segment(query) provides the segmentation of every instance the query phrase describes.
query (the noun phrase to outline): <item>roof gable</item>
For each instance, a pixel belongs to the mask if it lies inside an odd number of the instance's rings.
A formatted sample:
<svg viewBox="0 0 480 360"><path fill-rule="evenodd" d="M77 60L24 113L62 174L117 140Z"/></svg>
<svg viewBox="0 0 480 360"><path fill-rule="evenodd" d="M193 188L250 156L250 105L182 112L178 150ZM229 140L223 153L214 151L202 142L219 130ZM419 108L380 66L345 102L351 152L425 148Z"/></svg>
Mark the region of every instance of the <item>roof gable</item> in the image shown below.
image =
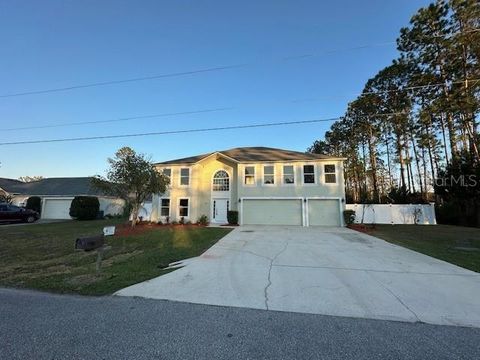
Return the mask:
<svg viewBox="0 0 480 360"><path fill-rule="evenodd" d="M263 147L241 147L189 157L157 163L156 165L172 165L193 164L198 162L213 154L218 153L238 162L262 162L285 161L301 161L329 159L336 159L333 157L319 154L315 154L275 148Z"/></svg>

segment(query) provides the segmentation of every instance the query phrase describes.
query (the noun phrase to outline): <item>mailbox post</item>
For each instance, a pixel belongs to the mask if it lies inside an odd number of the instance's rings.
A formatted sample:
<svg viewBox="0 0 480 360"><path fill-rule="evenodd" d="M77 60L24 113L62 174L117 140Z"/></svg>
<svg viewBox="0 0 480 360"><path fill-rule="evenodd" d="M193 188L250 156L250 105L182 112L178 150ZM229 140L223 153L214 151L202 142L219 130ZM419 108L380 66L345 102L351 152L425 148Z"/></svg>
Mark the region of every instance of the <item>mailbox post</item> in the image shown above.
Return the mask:
<svg viewBox="0 0 480 360"><path fill-rule="evenodd" d="M93 236L85 237L80 237L76 239L75 244L75 250L79 250L87 252L95 250L97 251L96 270L96 274L100 273L101 269L101 263L105 250L112 248L105 245L105 236L113 236L115 232L115 226L111 226L109 227L105 227L102 234Z"/></svg>
<svg viewBox="0 0 480 360"><path fill-rule="evenodd" d="M82 250L86 252L97 250L96 269L96 274L100 273L101 269L101 263L103 255L105 249L104 234L100 235L87 237L81 237L76 239L75 246L75 250Z"/></svg>

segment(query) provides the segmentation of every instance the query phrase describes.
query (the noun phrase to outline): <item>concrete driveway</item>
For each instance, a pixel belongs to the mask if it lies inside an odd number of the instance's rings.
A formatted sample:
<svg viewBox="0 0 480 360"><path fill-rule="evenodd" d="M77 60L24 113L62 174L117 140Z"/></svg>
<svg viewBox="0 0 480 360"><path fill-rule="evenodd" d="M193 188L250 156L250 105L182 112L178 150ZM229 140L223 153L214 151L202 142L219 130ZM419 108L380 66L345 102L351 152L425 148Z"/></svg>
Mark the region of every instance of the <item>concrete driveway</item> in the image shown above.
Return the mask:
<svg viewBox="0 0 480 360"><path fill-rule="evenodd" d="M160 277L120 290L116 295L163 299L195 303L342 316L480 327L480 274L450 264L386 242L382 240L344 228L243 226L236 229L222 239L200 257L186 261L183 268Z"/></svg>

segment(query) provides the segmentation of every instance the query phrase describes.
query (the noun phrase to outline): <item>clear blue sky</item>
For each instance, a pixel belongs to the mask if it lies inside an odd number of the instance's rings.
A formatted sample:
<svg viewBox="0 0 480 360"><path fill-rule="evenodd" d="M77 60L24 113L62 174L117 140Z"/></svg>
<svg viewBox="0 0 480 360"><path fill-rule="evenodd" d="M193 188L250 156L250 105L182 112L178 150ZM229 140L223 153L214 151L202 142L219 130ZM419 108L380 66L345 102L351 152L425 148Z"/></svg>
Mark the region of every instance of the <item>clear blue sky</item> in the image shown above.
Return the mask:
<svg viewBox="0 0 480 360"><path fill-rule="evenodd" d="M238 1L151 1L89 0L75 1L57 0L30 1L2 0L0 6L0 94L47 89L87 83L193 70L248 62L254 65L238 69L64 92L0 99L0 129L70 122L103 120L121 117L196 110L220 107L235 107L229 111L95 125L4 132L0 130L0 142L157 131L333 117L343 114L347 104L363 87L366 80L396 57L395 44L321 55L326 51L396 40L400 27L407 25L411 15L428 1L367 0L311 1L300 0ZM0 147L0 176L15 178L23 175L62 176L85 176L103 173L107 165L105 159L126 144L158 161L240 146L271 146L303 151L317 138L322 138L330 123L297 126L85 142L6 146ZM312 53L318 56L286 61L281 58ZM312 98L321 98L315 101L292 101Z"/></svg>

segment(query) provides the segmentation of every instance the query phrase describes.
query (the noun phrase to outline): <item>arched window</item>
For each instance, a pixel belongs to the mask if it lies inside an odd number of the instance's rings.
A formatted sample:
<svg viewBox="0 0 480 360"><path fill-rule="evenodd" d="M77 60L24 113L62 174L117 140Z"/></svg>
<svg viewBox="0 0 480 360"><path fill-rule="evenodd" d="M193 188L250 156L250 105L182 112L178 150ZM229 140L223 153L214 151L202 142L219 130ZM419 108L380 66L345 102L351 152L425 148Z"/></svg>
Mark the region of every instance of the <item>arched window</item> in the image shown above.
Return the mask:
<svg viewBox="0 0 480 360"><path fill-rule="evenodd" d="M227 172L223 170L218 170L215 174L213 178L213 186L212 190L215 191L229 191L229 176Z"/></svg>

